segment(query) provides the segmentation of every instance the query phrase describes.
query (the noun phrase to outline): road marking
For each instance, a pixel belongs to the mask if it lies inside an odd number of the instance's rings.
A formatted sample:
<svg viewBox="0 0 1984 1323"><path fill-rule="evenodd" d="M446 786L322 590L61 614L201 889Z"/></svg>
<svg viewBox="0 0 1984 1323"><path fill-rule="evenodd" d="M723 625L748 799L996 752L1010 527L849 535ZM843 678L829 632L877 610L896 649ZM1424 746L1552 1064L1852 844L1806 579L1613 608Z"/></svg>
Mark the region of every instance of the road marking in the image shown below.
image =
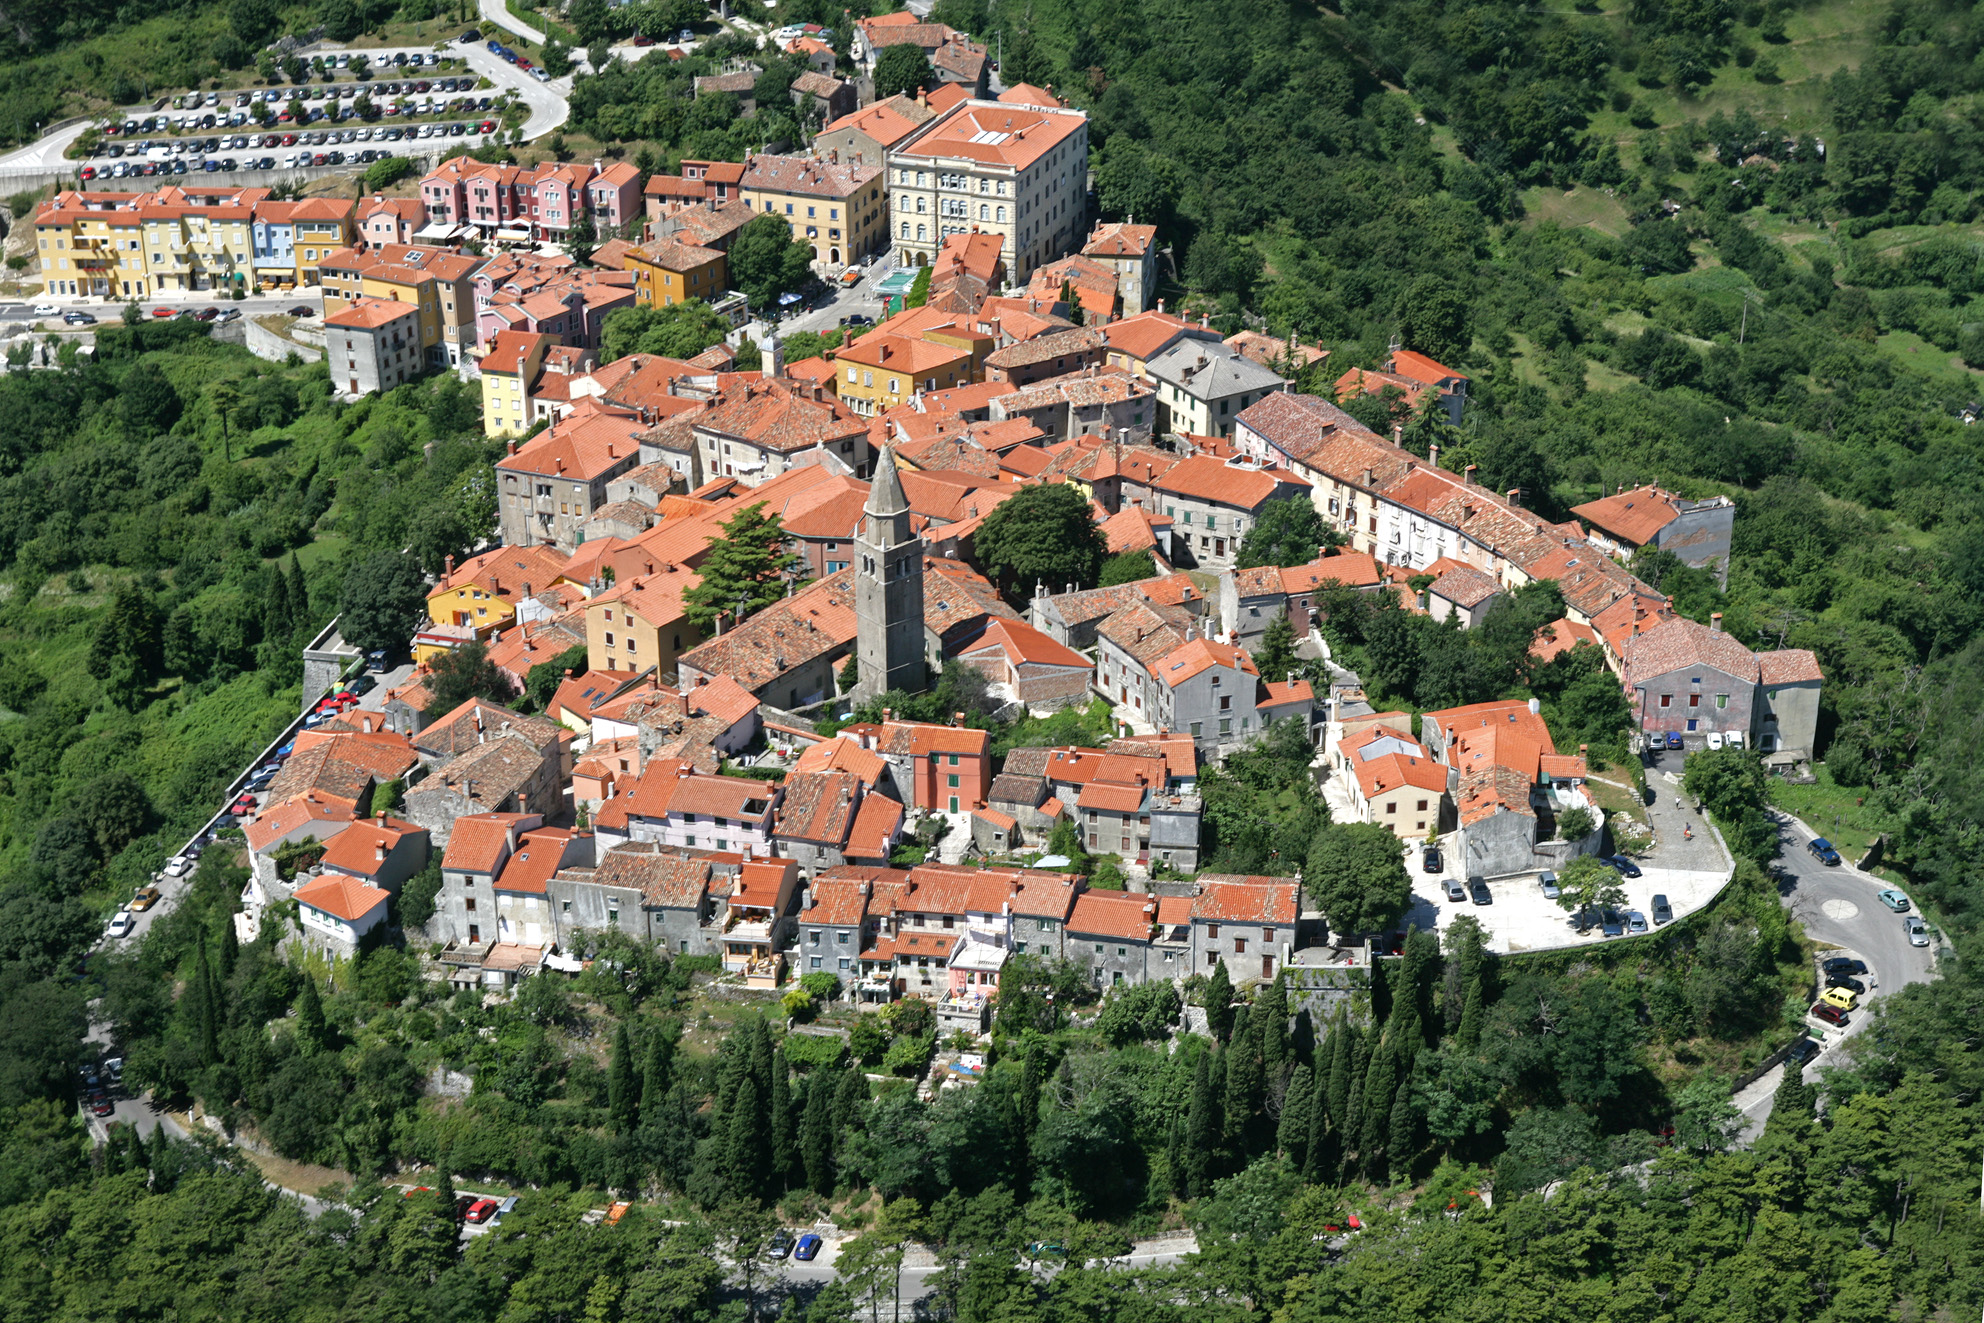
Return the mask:
<svg viewBox="0 0 1984 1323"><path fill-rule="evenodd" d="M1851 901L1843 898L1832 898L1821 902L1820 910L1828 918L1838 921L1851 920L1859 914L1859 907Z"/></svg>

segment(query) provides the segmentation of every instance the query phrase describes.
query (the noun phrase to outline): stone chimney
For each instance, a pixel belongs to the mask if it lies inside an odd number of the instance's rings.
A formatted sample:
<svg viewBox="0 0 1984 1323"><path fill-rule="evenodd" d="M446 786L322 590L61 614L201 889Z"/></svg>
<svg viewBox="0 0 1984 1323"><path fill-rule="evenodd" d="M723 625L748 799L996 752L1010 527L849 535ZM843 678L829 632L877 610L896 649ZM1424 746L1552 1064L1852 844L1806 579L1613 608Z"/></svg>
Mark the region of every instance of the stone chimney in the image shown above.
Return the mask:
<svg viewBox="0 0 1984 1323"><path fill-rule="evenodd" d="M1521 488L1509 488L1506 493L1506 499L1510 505L1520 506Z"/></svg>
<svg viewBox="0 0 1984 1323"><path fill-rule="evenodd" d="M454 570L455 564L455 556L451 553L444 555L445 576L451 576Z"/></svg>
<svg viewBox="0 0 1984 1323"><path fill-rule="evenodd" d="M1477 480L1477 475L1478 465L1470 464L1465 467L1463 474L1464 482L1468 485L1474 485Z"/></svg>
<svg viewBox="0 0 1984 1323"><path fill-rule="evenodd" d="M1402 446L1403 442L1402 435L1402 424L1394 423L1392 427L1392 439L1395 445Z"/></svg>
<svg viewBox="0 0 1984 1323"><path fill-rule="evenodd" d="M1720 612L1711 614L1710 623L1711 632L1721 633L1723 616Z"/></svg>
<svg viewBox="0 0 1984 1323"><path fill-rule="evenodd" d="M1429 444L1428 464L1435 469L1439 468L1439 459L1440 447L1436 444Z"/></svg>

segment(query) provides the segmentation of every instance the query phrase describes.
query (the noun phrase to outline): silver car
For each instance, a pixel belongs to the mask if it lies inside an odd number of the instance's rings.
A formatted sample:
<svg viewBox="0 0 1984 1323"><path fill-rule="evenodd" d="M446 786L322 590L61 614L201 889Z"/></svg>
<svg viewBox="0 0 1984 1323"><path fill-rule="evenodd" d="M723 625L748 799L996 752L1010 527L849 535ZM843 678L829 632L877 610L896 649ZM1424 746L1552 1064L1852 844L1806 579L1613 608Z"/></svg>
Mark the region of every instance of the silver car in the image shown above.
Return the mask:
<svg viewBox="0 0 1984 1323"><path fill-rule="evenodd" d="M1926 948L1929 944L1929 937L1925 923L1920 916L1911 914L1903 917L1904 928L1911 946Z"/></svg>
<svg viewBox="0 0 1984 1323"><path fill-rule="evenodd" d="M1539 883L1543 894L1547 899L1556 900L1560 897L1561 893L1556 875L1552 871L1544 870L1539 875Z"/></svg>
<svg viewBox="0 0 1984 1323"><path fill-rule="evenodd" d="M1457 903L1466 901L1468 897L1467 891L1458 879L1448 878L1443 881L1447 900Z"/></svg>

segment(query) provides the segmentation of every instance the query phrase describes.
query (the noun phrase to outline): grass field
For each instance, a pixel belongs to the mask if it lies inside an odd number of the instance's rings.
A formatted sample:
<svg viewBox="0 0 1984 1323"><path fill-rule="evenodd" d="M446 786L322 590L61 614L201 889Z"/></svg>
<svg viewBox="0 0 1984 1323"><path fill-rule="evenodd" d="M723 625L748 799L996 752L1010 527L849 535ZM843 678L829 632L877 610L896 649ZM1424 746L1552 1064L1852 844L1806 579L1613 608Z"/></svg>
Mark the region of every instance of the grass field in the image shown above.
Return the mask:
<svg viewBox="0 0 1984 1323"><path fill-rule="evenodd" d="M1588 227L1615 238L1625 233L1629 226L1625 211L1616 198L1599 189L1578 186L1567 191L1542 186L1525 190L1518 195L1529 223L1552 222L1567 229Z"/></svg>

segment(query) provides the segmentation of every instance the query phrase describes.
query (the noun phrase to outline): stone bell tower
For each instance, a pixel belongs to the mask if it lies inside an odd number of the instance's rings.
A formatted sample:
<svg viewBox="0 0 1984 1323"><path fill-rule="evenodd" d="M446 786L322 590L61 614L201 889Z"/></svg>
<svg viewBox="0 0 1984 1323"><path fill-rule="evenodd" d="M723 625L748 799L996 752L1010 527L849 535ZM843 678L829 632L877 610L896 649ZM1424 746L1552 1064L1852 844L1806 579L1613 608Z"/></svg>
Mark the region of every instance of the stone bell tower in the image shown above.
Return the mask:
<svg viewBox="0 0 1984 1323"><path fill-rule="evenodd" d="M927 685L924 645L923 590L923 550L921 540L912 530L909 505L900 480L892 447L884 447L873 477L862 530L855 542L855 605L857 624L858 681L853 694L860 701L893 689L920 693Z"/></svg>

